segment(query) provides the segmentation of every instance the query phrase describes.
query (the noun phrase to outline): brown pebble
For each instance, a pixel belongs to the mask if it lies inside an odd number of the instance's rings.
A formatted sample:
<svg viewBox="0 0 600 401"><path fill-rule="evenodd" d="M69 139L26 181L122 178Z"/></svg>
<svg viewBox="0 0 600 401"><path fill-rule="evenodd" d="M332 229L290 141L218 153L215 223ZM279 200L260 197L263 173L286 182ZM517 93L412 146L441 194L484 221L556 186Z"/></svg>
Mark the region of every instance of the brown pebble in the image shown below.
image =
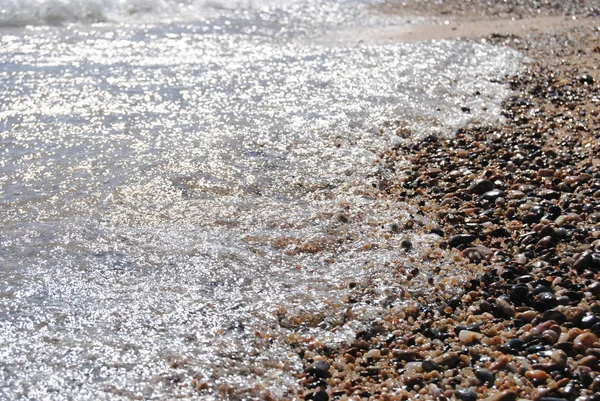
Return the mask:
<svg viewBox="0 0 600 401"><path fill-rule="evenodd" d="M515 312L513 307L505 298L501 297L500 297L495 300L496 305L500 311L504 316L508 318L512 318L513 317Z"/></svg>
<svg viewBox="0 0 600 401"><path fill-rule="evenodd" d="M526 371L525 376L526 378L536 382L541 382L546 381L549 377L549 376L545 371L541 370L536 370Z"/></svg>
<svg viewBox="0 0 600 401"><path fill-rule="evenodd" d="M584 357L579 361L580 365L583 365L591 368L594 369L598 366L598 360L595 356L591 355L589 355Z"/></svg>
<svg viewBox="0 0 600 401"><path fill-rule="evenodd" d="M460 356L455 352L449 352L444 354L443 354L436 358L434 358L434 362L438 364L443 366L452 368L456 366L457 366L460 361Z"/></svg>
<svg viewBox="0 0 600 401"><path fill-rule="evenodd" d="M490 365L489 370L494 371L502 369L506 366L509 361L509 357L505 355L501 355Z"/></svg>
<svg viewBox="0 0 600 401"><path fill-rule="evenodd" d="M578 352L583 352L587 349L592 347L594 343L598 341L598 337L594 334L589 332L585 332L577 336L573 341L575 350L580 351Z"/></svg>
<svg viewBox="0 0 600 401"><path fill-rule="evenodd" d="M560 350L555 350L550 354L551 358L557 365L562 367L566 366L567 362L567 355L564 351Z"/></svg>
<svg viewBox="0 0 600 401"><path fill-rule="evenodd" d="M545 344L552 345L556 343L560 335L553 330L546 330L541 334L542 339Z"/></svg>

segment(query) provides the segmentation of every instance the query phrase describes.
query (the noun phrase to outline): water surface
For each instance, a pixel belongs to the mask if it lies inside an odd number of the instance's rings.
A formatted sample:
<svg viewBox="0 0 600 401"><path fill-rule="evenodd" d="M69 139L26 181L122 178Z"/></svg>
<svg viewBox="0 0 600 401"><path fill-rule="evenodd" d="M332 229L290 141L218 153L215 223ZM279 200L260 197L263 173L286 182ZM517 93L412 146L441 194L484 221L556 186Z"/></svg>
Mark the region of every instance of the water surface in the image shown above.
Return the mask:
<svg viewBox="0 0 600 401"><path fill-rule="evenodd" d="M410 261L400 249L400 235L385 238L391 224L405 221L413 212L398 200L382 199L373 188L385 167L378 154L396 144L417 140L431 133L448 134L464 124L497 121L501 99L508 93L498 80L519 68L521 56L511 50L472 43L448 41L405 44L367 44L322 39L335 30L381 23L381 18L369 14L366 2L343 0L184 3L0 0L0 302L0 394L7 399L261 399L267 394L290 399L297 389L295 375L303 369L288 335L309 335L333 343L344 342L378 313L378 303L352 305L358 317L348 320L344 300L349 284L375 285L375 299L398 291L389 272L389 261ZM206 381L208 390L195 388ZM398 120L393 129L386 122Z"/></svg>

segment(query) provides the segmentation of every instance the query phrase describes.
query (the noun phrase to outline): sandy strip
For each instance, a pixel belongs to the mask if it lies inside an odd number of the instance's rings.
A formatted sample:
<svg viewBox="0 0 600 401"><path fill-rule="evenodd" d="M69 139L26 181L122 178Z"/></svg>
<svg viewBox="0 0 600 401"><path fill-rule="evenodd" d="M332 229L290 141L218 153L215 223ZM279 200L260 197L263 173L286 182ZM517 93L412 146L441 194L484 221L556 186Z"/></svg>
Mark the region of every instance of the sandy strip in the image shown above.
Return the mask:
<svg viewBox="0 0 600 401"><path fill-rule="evenodd" d="M536 18L481 20L450 19L426 24L413 24L390 26L378 28L371 28L358 31L341 31L334 34L334 38L345 39L360 42L414 42L432 40L467 38L476 38L493 34L504 35L515 35L519 36L528 34L555 33L579 27L600 27L600 19L591 17L561 16L545 16Z"/></svg>

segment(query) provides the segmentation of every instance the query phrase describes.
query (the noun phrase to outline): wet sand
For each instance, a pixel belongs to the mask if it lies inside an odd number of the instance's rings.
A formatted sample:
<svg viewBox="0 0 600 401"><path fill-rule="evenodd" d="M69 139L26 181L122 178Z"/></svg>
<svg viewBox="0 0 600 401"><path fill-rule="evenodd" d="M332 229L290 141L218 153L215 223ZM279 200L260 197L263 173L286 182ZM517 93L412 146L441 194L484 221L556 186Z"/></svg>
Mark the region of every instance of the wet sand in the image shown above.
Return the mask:
<svg viewBox="0 0 600 401"><path fill-rule="evenodd" d="M433 24L368 32L358 40L418 40L456 37L517 48L531 59L521 74L506 79L514 94L503 105L505 124L460 129L454 138L430 137L418 144L396 147L380 155L391 171L379 181L380 196L406 202L436 224L430 231L439 238L431 249L438 264L476 272L474 279L461 284L456 296L433 278L430 293L404 294L403 307L393 305L367 330L357 331L355 342L333 349L315 340L290 336L289 341L303 359L307 370L298 378L306 390L298 397L315 400L378 400L445 399L501 401L518 400L600 400L600 195L600 23L598 1L577 1L564 6L559 2L512 1L508 2L446 1L389 2L377 8L376 12L422 15L432 18ZM357 285L346 302L368 302L369 286ZM417 267L406 272L399 266L399 287L423 274ZM406 234L423 228L407 225L398 229ZM402 128L391 123L385 128L402 132Z"/></svg>

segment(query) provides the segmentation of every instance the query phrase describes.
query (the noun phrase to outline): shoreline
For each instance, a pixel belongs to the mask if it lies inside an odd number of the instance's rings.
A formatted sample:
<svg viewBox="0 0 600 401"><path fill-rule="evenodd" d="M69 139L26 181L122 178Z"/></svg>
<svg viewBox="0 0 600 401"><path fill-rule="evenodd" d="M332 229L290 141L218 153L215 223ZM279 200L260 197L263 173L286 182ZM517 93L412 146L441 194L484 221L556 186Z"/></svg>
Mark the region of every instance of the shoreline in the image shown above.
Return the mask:
<svg viewBox="0 0 600 401"><path fill-rule="evenodd" d="M584 27L591 28L597 26L600 22L597 17L573 16L539 16L535 17L516 19L512 18L496 19L478 19L474 20L462 18L446 19L419 24L394 25L377 28L372 28L349 32L339 32L334 36L339 37L351 36L353 40L358 42L377 43L418 42L432 40L455 39L472 39L481 38L488 35L526 35L532 33L542 34L547 33L557 33L567 31L571 29Z"/></svg>
<svg viewBox="0 0 600 401"><path fill-rule="evenodd" d="M306 369L299 379L305 391L298 397L309 400L381 400L440 399L507 401L518 399L600 401L600 253L600 21L597 1L581 1L562 11L547 5L534 9L528 1L488 5L483 2L436 2L410 0L401 4L386 2L378 12L412 13L452 22L439 24L384 29L368 33L370 40L411 40L460 38L516 48L530 59L521 73L506 80L514 94L503 103L504 124L463 128L452 138L430 137L420 143L386 152L383 156L391 167L399 160L410 161L411 168L394 171L394 180L382 177L381 196L403 201L437 224L432 232L440 237L435 247L444 250L441 263L485 272L463 285L459 295L440 301L441 289L413 300L408 293L404 308L391 307L371 329L357 333L354 343L333 350L321 343L290 343L301 355ZM356 288L352 290L358 300L368 288ZM418 270L405 275L407 280L419 275Z"/></svg>

